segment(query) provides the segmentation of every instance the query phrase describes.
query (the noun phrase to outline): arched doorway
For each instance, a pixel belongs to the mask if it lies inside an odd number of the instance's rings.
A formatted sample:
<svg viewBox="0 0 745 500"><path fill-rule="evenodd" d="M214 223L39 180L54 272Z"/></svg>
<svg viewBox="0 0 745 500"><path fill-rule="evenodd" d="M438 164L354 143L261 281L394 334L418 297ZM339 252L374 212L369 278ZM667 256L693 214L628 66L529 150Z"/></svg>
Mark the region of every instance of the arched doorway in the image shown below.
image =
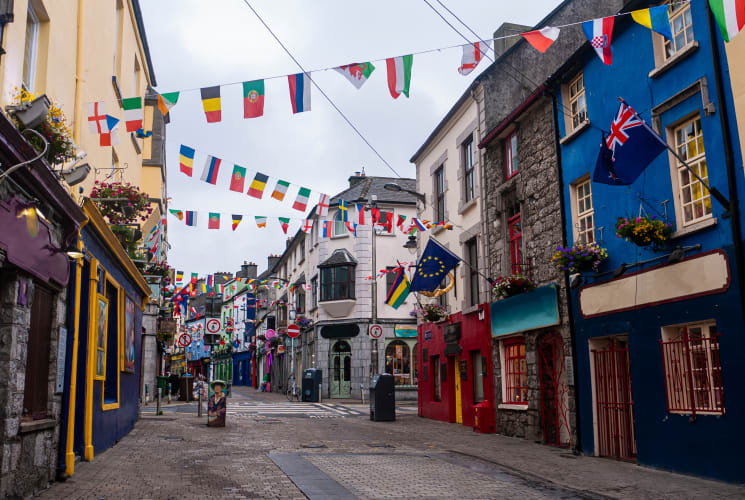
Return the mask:
<svg viewBox="0 0 745 500"><path fill-rule="evenodd" d="M338 340L334 345L331 353L330 366L330 374L331 372L329 392L331 398L351 398L351 348L349 342L342 340Z"/></svg>

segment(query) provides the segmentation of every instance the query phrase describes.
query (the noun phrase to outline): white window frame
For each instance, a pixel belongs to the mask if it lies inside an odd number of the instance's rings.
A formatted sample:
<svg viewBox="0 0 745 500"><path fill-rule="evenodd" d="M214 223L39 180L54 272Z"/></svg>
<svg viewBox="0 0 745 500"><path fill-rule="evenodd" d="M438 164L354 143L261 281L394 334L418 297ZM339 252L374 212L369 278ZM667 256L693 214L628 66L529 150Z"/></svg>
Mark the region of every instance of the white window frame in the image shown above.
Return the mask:
<svg viewBox="0 0 745 500"><path fill-rule="evenodd" d="M711 195L690 173L687 168L670 152L671 176L675 194L674 198L679 231L687 226L691 226L713 219L713 211ZM667 128L668 141L678 153L700 176L704 181L708 182L708 166L705 153L705 142L700 115L696 114ZM693 141L686 141L684 145L678 141L678 133L691 124L693 124L695 134L697 126L698 133ZM697 149L696 156L689 157L685 145L700 140L701 151ZM696 203L700 201L703 212L701 216L695 216ZM691 206L691 220L686 220L686 209ZM690 200L685 203L684 198L687 189L690 189ZM699 190L698 196L695 192L697 185ZM688 182L683 184L686 177Z"/></svg>
<svg viewBox="0 0 745 500"><path fill-rule="evenodd" d="M470 134L461 145L463 161L463 176L464 190L463 194L464 202L467 203L475 199L477 195L476 190L476 159L476 153L474 149L475 144L473 134Z"/></svg>
<svg viewBox="0 0 745 500"><path fill-rule="evenodd" d="M499 342L500 360L500 371L501 375L500 379L501 391L500 404L498 405L498 409L502 409L526 411L530 405L528 399L527 404L506 403L507 383L506 348L506 344L512 343L516 340L521 339L525 347L526 359L527 364L527 348L524 336L520 335L516 335L503 338L500 338Z"/></svg>
<svg viewBox="0 0 745 500"><path fill-rule="evenodd" d="M23 86L30 92L34 92L36 73L37 60L40 22L39 17L29 0L27 14L27 27L30 20L31 28L31 33L27 33L25 43L28 44L28 53L24 45L24 63L27 63L27 68L23 68ZM28 68L28 74L25 73Z"/></svg>
<svg viewBox="0 0 745 500"><path fill-rule="evenodd" d="M331 221L332 223L332 233L331 238L343 238L349 236L349 232L346 226L345 222L338 220L335 215Z"/></svg>
<svg viewBox="0 0 745 500"><path fill-rule="evenodd" d="M584 123L588 121L586 94L586 87L583 72L579 72L566 86L566 102L567 124L567 134L581 127ZM573 89L581 80L581 87L573 96ZM576 103L577 107L576 113L573 107ZM575 124L575 117L578 118Z"/></svg>
<svg viewBox="0 0 745 500"><path fill-rule="evenodd" d="M572 205L573 229L573 237L575 243L590 243L595 241L595 227L594 204L592 197L592 192L591 181L589 173L571 184L570 195ZM588 199L590 207L587 209ZM581 226L584 221L586 226ZM589 220L589 225L585 223Z"/></svg>
<svg viewBox="0 0 745 500"><path fill-rule="evenodd" d="M519 164L518 160L519 150L519 144L517 130L513 129L507 136L504 141L505 169L505 179L510 179L519 173Z"/></svg>
<svg viewBox="0 0 745 500"><path fill-rule="evenodd" d="M672 40L663 37L663 60L671 59L676 54L695 41L692 22L692 14L690 4L691 3L687 2L682 4L676 3L677 4L670 3L668 7L671 31L673 36ZM676 35L683 34L683 43L677 47ZM676 32L675 25L677 20L682 20L682 29Z"/></svg>

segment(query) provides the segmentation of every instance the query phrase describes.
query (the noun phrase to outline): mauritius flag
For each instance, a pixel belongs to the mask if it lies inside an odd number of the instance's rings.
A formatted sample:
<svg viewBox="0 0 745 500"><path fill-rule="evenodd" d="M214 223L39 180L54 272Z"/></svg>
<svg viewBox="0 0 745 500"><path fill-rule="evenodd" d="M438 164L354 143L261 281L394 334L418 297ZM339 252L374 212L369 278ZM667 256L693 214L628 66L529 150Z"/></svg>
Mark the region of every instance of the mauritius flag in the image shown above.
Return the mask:
<svg viewBox="0 0 745 500"><path fill-rule="evenodd" d="M238 165L234 165L233 173L231 177L230 190L242 193L243 191L246 174L246 168L242 167Z"/></svg>
<svg viewBox="0 0 745 500"><path fill-rule="evenodd" d="M399 267L396 277L386 298L385 303L397 310L404 302L410 293L410 284L408 279L404 272L404 267Z"/></svg>
<svg viewBox="0 0 745 500"><path fill-rule="evenodd" d="M262 116L264 107L264 80L256 80L258 81L243 82L244 115L244 118L253 118Z"/></svg>
<svg viewBox="0 0 745 500"><path fill-rule="evenodd" d="M288 75L289 88L292 108L294 114L311 110L310 77L308 73L297 73L299 74Z"/></svg>

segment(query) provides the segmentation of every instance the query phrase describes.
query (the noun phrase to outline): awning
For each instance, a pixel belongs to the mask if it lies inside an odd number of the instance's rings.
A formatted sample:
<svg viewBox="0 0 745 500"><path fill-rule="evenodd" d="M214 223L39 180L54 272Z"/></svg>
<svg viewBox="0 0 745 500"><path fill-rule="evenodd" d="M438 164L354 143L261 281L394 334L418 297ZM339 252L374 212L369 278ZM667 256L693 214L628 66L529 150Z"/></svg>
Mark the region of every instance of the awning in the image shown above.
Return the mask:
<svg viewBox="0 0 745 500"><path fill-rule="evenodd" d="M491 333L493 337L506 335L560 324L556 285L552 284L532 291L491 303Z"/></svg>

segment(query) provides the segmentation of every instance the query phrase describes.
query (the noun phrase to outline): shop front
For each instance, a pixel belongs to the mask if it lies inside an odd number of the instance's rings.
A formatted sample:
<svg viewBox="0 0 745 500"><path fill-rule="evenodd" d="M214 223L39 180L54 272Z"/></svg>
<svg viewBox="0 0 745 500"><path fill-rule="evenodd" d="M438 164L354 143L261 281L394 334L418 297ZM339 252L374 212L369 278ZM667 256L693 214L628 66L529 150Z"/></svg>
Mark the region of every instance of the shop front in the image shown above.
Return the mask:
<svg viewBox="0 0 745 500"><path fill-rule="evenodd" d="M446 320L435 323L425 323L418 326L417 350L418 382L418 415L424 417L473 427L475 423L476 405L483 405L488 413L494 412L492 353L488 305L482 304L472 313L457 313L449 316ZM393 345L394 350L400 346L394 341L387 345Z"/></svg>
<svg viewBox="0 0 745 500"><path fill-rule="evenodd" d="M418 354L417 329L415 324L395 324L394 329L394 338L385 338L384 345L385 366L384 371L394 376L395 389L397 401L410 400L415 400L419 394L417 385L418 377Z"/></svg>
<svg viewBox="0 0 745 500"><path fill-rule="evenodd" d="M253 385L253 351L248 350L235 353L233 353L233 376L232 374L233 385L249 386Z"/></svg>

